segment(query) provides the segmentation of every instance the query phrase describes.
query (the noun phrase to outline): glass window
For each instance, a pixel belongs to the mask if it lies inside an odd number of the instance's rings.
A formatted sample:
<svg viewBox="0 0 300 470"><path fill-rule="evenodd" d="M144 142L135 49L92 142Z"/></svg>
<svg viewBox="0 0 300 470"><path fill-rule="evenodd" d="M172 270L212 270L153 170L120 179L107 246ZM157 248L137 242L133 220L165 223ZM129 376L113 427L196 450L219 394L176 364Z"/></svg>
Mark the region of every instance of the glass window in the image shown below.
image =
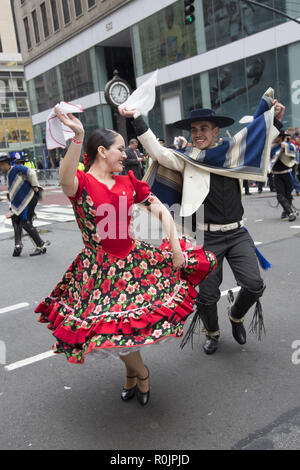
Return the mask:
<svg viewBox="0 0 300 470"><path fill-rule="evenodd" d="M0 111L3 113L15 113L16 111L16 105L15 101L13 97L5 97L0 99Z"/></svg>
<svg viewBox="0 0 300 470"><path fill-rule="evenodd" d="M59 23L57 9L56 0L50 0L52 13L52 17L53 21L54 31L57 31L59 28Z"/></svg>
<svg viewBox="0 0 300 470"><path fill-rule="evenodd" d="M80 16L82 13L82 7L81 0L74 0L75 11L76 17Z"/></svg>
<svg viewBox="0 0 300 470"><path fill-rule="evenodd" d="M70 22L70 16L69 5L68 0L62 0L62 4L64 20L64 23L67 24Z"/></svg>
<svg viewBox="0 0 300 470"><path fill-rule="evenodd" d="M35 38L36 43L38 44L40 41L40 36L39 29L38 25L37 18L36 10L33 10L32 13L32 18L34 30Z"/></svg>
<svg viewBox="0 0 300 470"><path fill-rule="evenodd" d="M4 52L3 51L1 39L1 36L0 38L0 53Z"/></svg>
<svg viewBox="0 0 300 470"><path fill-rule="evenodd" d="M24 118L20 119L19 117L19 125L20 133L19 131L20 138L22 142L32 142L33 140L33 133L32 129L31 120L30 118Z"/></svg>
<svg viewBox="0 0 300 470"><path fill-rule="evenodd" d="M32 45L30 34L28 19L26 16L23 20L25 32L27 44L28 49L31 49Z"/></svg>
<svg viewBox="0 0 300 470"><path fill-rule="evenodd" d="M11 86L11 82L9 78L1 74L0 77L0 92L2 95L6 93L7 92L12 91Z"/></svg>
<svg viewBox="0 0 300 470"><path fill-rule="evenodd" d="M194 103L193 82L193 77L189 77L182 79L182 91L183 111L183 118L185 118L189 117L190 111L195 108Z"/></svg>
<svg viewBox="0 0 300 470"><path fill-rule="evenodd" d="M24 112L28 112L28 106L27 99L22 97L23 98L19 97L21 98L16 98L16 103L17 111Z"/></svg>
<svg viewBox="0 0 300 470"><path fill-rule="evenodd" d="M5 131L4 124L4 120L0 119L0 148L4 148L7 147L7 144Z"/></svg>
<svg viewBox="0 0 300 470"><path fill-rule="evenodd" d="M300 41L286 46L282 47L277 50L278 70L279 81L278 85L278 89L275 90L275 95L286 107L283 119L283 124L285 129L292 127L300 127L300 116L299 112L300 102L300 66L299 57Z"/></svg>
<svg viewBox="0 0 300 470"><path fill-rule="evenodd" d="M249 113L247 114L253 115L255 112L259 103L260 98L269 86L272 86L275 90L277 81L276 72L277 68L276 59L276 50L267 52L245 59L246 67L246 75L249 104Z"/></svg>
<svg viewBox="0 0 300 470"><path fill-rule="evenodd" d="M76 98L78 98L91 93L95 91L94 87L92 74L90 60L90 55L88 51L74 57L67 61L59 65L60 71L64 98L66 101L70 101Z"/></svg>
<svg viewBox="0 0 300 470"><path fill-rule="evenodd" d="M57 76L56 67L48 71L44 74L34 78L34 85L36 100L37 107L39 112L50 109L61 99L59 92Z"/></svg>
<svg viewBox="0 0 300 470"><path fill-rule="evenodd" d="M88 0L88 7L90 8L95 5L96 1L97 0Z"/></svg>
<svg viewBox="0 0 300 470"><path fill-rule="evenodd" d="M217 0L213 0L214 10L215 25L216 39L216 46L218 47L228 43L229 42L237 40L243 37L243 32L241 10L240 2L236 0L222 0L224 1Z"/></svg>
<svg viewBox="0 0 300 470"><path fill-rule="evenodd" d="M45 2L43 2L40 6L41 10L42 18L44 32L44 36L46 39L49 35L49 27L48 23L47 12Z"/></svg>
<svg viewBox="0 0 300 470"><path fill-rule="evenodd" d="M159 137L163 138L163 121L160 104L160 97L161 95L160 88L156 88L156 100L153 108L149 114L149 126L156 136Z"/></svg>
<svg viewBox="0 0 300 470"><path fill-rule="evenodd" d="M184 18L183 2L179 1L158 12L142 21L133 28L133 36L136 70L138 76L167 65L175 63L192 56L197 53L197 46L195 32L195 24L185 25Z"/></svg>
<svg viewBox="0 0 300 470"><path fill-rule="evenodd" d="M235 120L235 124L230 128L230 132L234 132L240 129L240 126L238 122L241 117L248 114L248 107L247 84L249 85L248 78L246 82L245 65L244 60L240 60L222 67L218 68L218 75L220 99L219 107L216 108L216 111L223 115L233 117ZM258 106L260 97L259 94L256 98L256 106Z"/></svg>
<svg viewBox="0 0 300 470"><path fill-rule="evenodd" d="M250 35L274 26L274 21L275 17L280 15L274 15L270 10L251 4L245 2L241 2L241 11L243 19L243 24L245 35ZM267 5L273 7L273 0L265 2L260 2ZM280 0L280 5L278 9L283 11L282 6L284 0Z"/></svg>
<svg viewBox="0 0 300 470"><path fill-rule="evenodd" d="M10 143L18 143L20 140L20 135L19 131L18 120L15 118L11 119L4 119L3 121L5 130L5 134L7 142Z"/></svg>
<svg viewBox="0 0 300 470"><path fill-rule="evenodd" d="M80 114L79 118L83 124L85 131L85 139L87 138L90 133L94 130L99 127L97 113L97 107L94 107L86 109L84 113Z"/></svg>
<svg viewBox="0 0 300 470"><path fill-rule="evenodd" d="M16 78L17 91L24 91L26 90L25 85L25 80L21 78Z"/></svg>
<svg viewBox="0 0 300 470"><path fill-rule="evenodd" d="M205 39L205 48L202 45L201 52L207 51L205 50L210 50L216 47L215 40L215 26L214 11L214 7L213 0L203 0L202 5L203 5L202 9L203 19L205 34L204 33Z"/></svg>

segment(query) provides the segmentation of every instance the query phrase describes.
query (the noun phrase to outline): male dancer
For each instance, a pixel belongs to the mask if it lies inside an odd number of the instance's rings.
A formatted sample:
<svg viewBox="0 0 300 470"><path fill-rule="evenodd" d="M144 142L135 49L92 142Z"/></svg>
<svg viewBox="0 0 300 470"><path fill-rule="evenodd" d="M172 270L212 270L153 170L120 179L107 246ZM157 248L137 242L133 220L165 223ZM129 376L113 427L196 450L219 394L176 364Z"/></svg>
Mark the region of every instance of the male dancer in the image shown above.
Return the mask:
<svg viewBox="0 0 300 470"><path fill-rule="evenodd" d="M290 222L296 220L296 213L293 209L292 204L292 182L291 173L293 168L296 163L296 149L295 145L291 143L289 134L282 130L279 135L275 140L271 153L272 161L272 173L274 176L274 182L277 195L277 199L283 210L281 217L282 220L287 220Z"/></svg>
<svg viewBox="0 0 300 470"><path fill-rule="evenodd" d="M197 230L204 229L204 248L214 253L217 257L218 266L212 275L200 285L198 299L198 307L192 322L194 326L199 315L206 331L206 340L203 347L206 354L212 354L217 350L220 333L218 321L217 304L220 297L220 285L222 281L223 259L227 259L237 282L242 287L228 313L232 327L232 335L239 344L246 343L246 332L242 322L250 307L256 303L263 293L265 286L260 274L253 240L243 226L243 208L241 200L241 186L238 179L244 177L238 172L231 171L230 163L234 156L231 145L244 151L242 157L246 161L248 154L244 147L240 145L234 146L235 138L218 146L215 142L219 133L219 129L233 124L234 120L230 118L216 115L214 111L209 109L197 109L191 112L190 118L179 121L173 124L175 128L190 130L193 146L189 155L180 156L179 152L159 146L152 132L145 123L137 110L119 109L120 114L126 117L134 117L132 124L141 143L153 160L157 160L163 166L182 173L183 183L180 216L189 216L196 212L204 200L204 225L197 224ZM281 121L285 108L274 99L273 90L269 89L262 101L269 111L247 127L243 142L245 143L248 132L257 132L257 137L252 139L252 156L255 162L263 153L269 159L271 142L281 127ZM211 165L207 165L204 172L199 163L204 161L212 154L216 164L221 162L228 169L220 171ZM260 129L265 128L265 122L270 119L266 135L262 137ZM248 174L248 179L257 180L256 176ZM275 105L278 113L276 119L274 115ZM265 169L270 161L265 160Z"/></svg>
<svg viewBox="0 0 300 470"><path fill-rule="evenodd" d="M37 204L40 187L34 170L28 168L21 164L11 166L11 157L3 152L0 156L0 172L6 174L8 179L8 194L11 207L9 212L6 217L11 218L14 230L15 240L15 247L12 256L20 256L23 247L22 240L22 228L26 231L36 245L35 249L29 256L34 256L46 253L46 246L50 242L44 242L41 238L37 230L33 225L34 210Z"/></svg>

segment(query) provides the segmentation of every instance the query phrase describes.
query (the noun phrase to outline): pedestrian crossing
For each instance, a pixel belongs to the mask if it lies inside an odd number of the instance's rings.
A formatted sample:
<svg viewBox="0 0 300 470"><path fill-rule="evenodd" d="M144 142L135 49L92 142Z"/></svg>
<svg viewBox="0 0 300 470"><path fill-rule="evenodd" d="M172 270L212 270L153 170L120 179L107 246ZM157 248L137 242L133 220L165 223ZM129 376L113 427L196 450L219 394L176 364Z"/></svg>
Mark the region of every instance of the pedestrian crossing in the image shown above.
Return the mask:
<svg viewBox="0 0 300 470"><path fill-rule="evenodd" d="M56 204L52 204L46 205L38 204L35 213L37 218L34 221L34 227L40 227L52 224L58 222L66 222L75 221L75 218L73 210L71 206L64 206ZM0 217L0 234L3 234L13 232L12 223L10 219L6 219L5 214Z"/></svg>

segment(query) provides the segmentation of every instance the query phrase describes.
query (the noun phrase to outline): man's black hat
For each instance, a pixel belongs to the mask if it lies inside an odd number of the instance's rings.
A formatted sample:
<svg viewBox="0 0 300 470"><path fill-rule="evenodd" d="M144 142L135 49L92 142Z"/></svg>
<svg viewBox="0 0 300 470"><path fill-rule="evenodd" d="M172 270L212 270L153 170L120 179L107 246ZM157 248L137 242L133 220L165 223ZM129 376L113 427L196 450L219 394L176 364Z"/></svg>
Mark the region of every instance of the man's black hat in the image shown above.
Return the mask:
<svg viewBox="0 0 300 470"><path fill-rule="evenodd" d="M281 137L291 137L290 134L285 131L286 130L281 129L279 135Z"/></svg>
<svg viewBox="0 0 300 470"><path fill-rule="evenodd" d="M9 161L11 161L11 157L6 153L1 152L0 155L0 162L7 161L11 162Z"/></svg>
<svg viewBox="0 0 300 470"><path fill-rule="evenodd" d="M223 116L216 115L215 111L211 109L205 108L198 108L190 112L190 117L176 122L172 124L172 127L180 129L189 130L193 122L204 121L209 121L214 123L221 128L226 127L231 125L235 122L232 118Z"/></svg>

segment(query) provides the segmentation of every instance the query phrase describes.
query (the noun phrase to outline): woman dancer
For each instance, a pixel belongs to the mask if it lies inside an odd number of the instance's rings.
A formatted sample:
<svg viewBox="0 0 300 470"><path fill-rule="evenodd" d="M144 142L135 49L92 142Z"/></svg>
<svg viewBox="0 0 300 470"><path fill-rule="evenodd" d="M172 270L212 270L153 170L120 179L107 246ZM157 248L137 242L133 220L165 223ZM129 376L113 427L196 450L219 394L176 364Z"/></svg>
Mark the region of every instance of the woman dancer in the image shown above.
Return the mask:
<svg viewBox="0 0 300 470"><path fill-rule="evenodd" d="M173 220L169 212L151 192L148 184L136 179L131 171L128 175L115 175L122 172L123 162L126 157L124 140L120 134L108 129L97 129L90 134L86 147L86 172L77 170L84 137L83 124L71 114L65 115L56 107L55 112L62 123L72 129L75 134L60 167L60 179L63 191L71 200L77 221L83 237L84 247L50 295L36 309L41 322L47 322L57 341L53 348L55 352L64 352L69 362L80 364L84 362L84 356L91 352L116 352L126 366L126 380L120 396L125 402L135 395L141 405L147 404L149 397L149 369L144 365L140 352L142 346L154 344L169 337L182 337L185 319L193 310L194 299L197 294L194 287L216 267L215 255L203 251L202 247L192 247L185 238L179 240ZM168 239L158 248L139 240L134 240L129 231L133 203L142 203L153 214L161 219Z"/></svg>

